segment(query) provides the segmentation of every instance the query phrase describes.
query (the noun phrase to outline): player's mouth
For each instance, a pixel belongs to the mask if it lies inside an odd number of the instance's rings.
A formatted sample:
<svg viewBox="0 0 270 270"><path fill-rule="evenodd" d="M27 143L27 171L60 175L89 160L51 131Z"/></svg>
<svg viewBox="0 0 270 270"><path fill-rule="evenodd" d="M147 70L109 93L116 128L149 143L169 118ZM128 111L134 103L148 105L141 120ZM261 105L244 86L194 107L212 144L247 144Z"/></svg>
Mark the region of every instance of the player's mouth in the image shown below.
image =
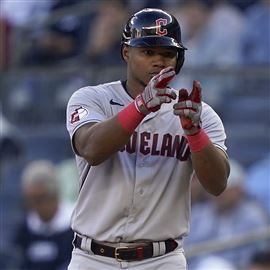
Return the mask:
<svg viewBox="0 0 270 270"><path fill-rule="evenodd" d="M159 71L155 71L157 72L153 72L149 73L149 75L151 78L157 75L158 73L159 75Z"/></svg>

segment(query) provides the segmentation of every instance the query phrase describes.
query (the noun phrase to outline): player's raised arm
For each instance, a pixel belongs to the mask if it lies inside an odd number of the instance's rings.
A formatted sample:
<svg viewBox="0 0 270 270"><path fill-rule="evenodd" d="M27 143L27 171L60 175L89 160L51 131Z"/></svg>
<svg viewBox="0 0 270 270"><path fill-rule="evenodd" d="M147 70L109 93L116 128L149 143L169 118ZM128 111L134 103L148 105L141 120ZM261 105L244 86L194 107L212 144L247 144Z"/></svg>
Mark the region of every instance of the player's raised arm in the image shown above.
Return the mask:
<svg viewBox="0 0 270 270"><path fill-rule="evenodd" d="M174 114L179 116L181 124L188 140L191 151L191 156L194 169L199 180L205 189L210 193L214 195L218 195L223 192L226 187L228 175L229 175L229 163L226 154L219 148L215 147L204 130L201 126L201 115L202 111L201 94L201 87L199 82L194 81L192 91L189 96L187 89L181 89L179 92L179 100L174 106Z"/></svg>
<svg viewBox="0 0 270 270"><path fill-rule="evenodd" d="M160 73L153 77L144 89L142 93L136 96L135 100L122 110L116 115L109 119L99 123L93 123L85 124L76 131L74 137L74 145L78 154L83 157L93 166L101 163L114 153L120 150L126 144L136 128L148 113L158 111L162 104L171 102L171 100L176 98L175 92L166 85L172 80L175 75L174 67L169 67L160 71Z"/></svg>

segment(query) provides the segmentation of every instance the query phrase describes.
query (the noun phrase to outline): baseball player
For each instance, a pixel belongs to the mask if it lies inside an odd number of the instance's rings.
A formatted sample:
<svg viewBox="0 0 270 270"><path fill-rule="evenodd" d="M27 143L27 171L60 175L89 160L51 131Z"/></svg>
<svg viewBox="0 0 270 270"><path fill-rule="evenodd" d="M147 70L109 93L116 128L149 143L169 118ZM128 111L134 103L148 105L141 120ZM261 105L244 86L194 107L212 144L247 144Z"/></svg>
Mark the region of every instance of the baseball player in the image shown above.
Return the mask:
<svg viewBox="0 0 270 270"><path fill-rule="evenodd" d="M198 81L194 81L192 90L174 90L168 86L184 64L184 54L186 49L181 42L181 31L177 20L171 15L161 9L144 9L131 16L123 30L121 54L127 65L127 80L111 82L95 86L90 86L79 89L71 97L67 107L67 125L76 159L80 177L80 190L72 218L72 228L75 234L73 243L74 247L69 270L132 269L187 269L182 243L189 230L190 190L190 177L194 171L203 187L211 194L218 195L225 189L229 172L229 165L224 142L226 136L221 120L211 107L201 101L201 87Z"/></svg>

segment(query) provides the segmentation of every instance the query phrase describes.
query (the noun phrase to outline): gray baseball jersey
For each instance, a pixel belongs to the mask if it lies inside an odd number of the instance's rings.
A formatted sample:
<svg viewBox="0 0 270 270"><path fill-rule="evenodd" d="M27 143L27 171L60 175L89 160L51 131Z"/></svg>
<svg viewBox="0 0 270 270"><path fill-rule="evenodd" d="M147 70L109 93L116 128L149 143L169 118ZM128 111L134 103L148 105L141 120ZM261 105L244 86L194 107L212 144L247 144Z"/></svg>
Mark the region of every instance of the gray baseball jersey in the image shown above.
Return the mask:
<svg viewBox="0 0 270 270"><path fill-rule="evenodd" d="M74 148L79 174L80 190L75 208L72 217L72 229L78 233L100 241L119 242L128 242L142 240L156 241L171 238L177 239L187 234L189 229L190 195L190 177L193 171L188 144L181 126L179 117L173 115L173 102L169 104L163 104L158 112L148 114L137 128L126 145L119 151L98 166L90 166L84 158L80 157ZM70 99L67 108L67 126L72 142L75 131L83 125L92 122L101 122L115 115L134 100L126 91L123 83L116 81L105 84L82 88L75 92ZM219 117L209 105L203 103L201 120L202 126L214 145L226 151L224 142L226 137L223 125Z"/></svg>

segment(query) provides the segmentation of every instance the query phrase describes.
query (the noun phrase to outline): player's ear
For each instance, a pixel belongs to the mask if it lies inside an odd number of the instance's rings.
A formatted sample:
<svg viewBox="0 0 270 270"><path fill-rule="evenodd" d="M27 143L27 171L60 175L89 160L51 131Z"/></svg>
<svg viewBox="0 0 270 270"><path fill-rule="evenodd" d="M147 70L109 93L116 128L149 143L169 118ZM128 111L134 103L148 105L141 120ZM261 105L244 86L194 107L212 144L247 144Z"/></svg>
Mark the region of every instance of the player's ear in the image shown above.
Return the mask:
<svg viewBox="0 0 270 270"><path fill-rule="evenodd" d="M122 53L123 59L127 62L129 58L129 48L130 50L129 46L128 46L124 44L122 48Z"/></svg>

